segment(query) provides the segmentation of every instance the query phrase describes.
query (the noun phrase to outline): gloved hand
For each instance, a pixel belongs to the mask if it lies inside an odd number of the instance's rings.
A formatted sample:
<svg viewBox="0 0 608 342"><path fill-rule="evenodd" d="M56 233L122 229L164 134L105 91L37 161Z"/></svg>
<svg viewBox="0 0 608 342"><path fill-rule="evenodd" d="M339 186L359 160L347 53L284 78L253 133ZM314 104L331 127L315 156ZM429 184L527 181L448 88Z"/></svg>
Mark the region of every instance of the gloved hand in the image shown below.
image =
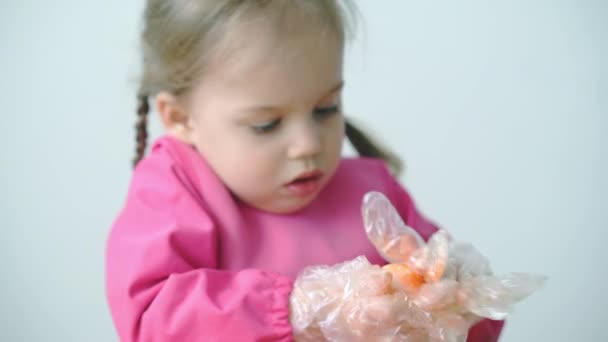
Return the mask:
<svg viewBox="0 0 608 342"><path fill-rule="evenodd" d="M391 337L400 329L401 321L397 318L399 313L407 311L407 301L403 293L393 291L391 273L382 270L379 266L372 265L362 256L335 266L316 266L305 269L296 279L290 299L290 320L296 341L367 341L380 340Z"/></svg>
<svg viewBox="0 0 608 342"><path fill-rule="evenodd" d="M469 328L482 318L505 319L513 304L522 300L542 286L546 277L520 273L513 273L502 276L493 276L488 260L470 244L451 242L448 233L441 230L435 233L426 244L414 230L406 226L392 205L384 195L373 191L364 197L362 210L366 232L370 240L382 255L390 264L383 267L393 275L393 287L407 293L407 300L413 303L414 309L423 311L431 321L408 321L409 326L426 330L428 339L432 341L464 341Z"/></svg>
<svg viewBox="0 0 608 342"><path fill-rule="evenodd" d="M382 268L371 264L363 257L333 266L317 266L306 269L297 278L290 299L290 321L297 341L435 341L448 342L465 341L469 328L483 317L498 319L504 318L513 303L521 300L541 286L545 277L522 274L512 274L502 277L492 276L488 261L470 244L452 244L446 231L439 231L425 243L415 231L405 225L391 203L381 193L369 193L364 197L362 212L366 233L380 254L390 263Z"/></svg>
<svg viewBox="0 0 608 342"><path fill-rule="evenodd" d="M372 265L362 256L335 266L316 266L305 269L296 279L290 299L290 321L297 341L317 341L321 340L346 341L404 340L402 334L426 336L423 329L411 328L432 325L433 320L430 314L415 306L413 301L408 300L408 293L401 290L391 270ZM431 262L431 255L422 255L423 240L412 230L413 234L403 234L403 223L388 201L365 201L363 205L363 213L366 226L370 238L383 257L392 262L401 261L400 256L416 253L420 254L417 260L419 268L427 268L423 264ZM439 249L430 244L426 250L434 252ZM439 234L433 241L443 244ZM378 198L366 196L366 199Z"/></svg>

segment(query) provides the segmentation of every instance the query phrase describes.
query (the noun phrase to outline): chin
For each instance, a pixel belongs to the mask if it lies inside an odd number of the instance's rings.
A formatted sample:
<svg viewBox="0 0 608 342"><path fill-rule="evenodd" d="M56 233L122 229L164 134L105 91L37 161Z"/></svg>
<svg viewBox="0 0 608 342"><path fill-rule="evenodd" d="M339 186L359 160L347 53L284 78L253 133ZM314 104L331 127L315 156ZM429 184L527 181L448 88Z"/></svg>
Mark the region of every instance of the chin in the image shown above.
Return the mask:
<svg viewBox="0 0 608 342"><path fill-rule="evenodd" d="M304 209L310 205L316 196L315 194L315 196L311 196L311 198L306 200L302 199L289 204L290 205L284 205L280 207L274 208L275 210L272 212L279 214L293 214L298 212Z"/></svg>
<svg viewBox="0 0 608 342"><path fill-rule="evenodd" d="M318 193L305 198L299 198L293 199L293 198L281 200L268 205L256 206L257 209L276 214L281 214L285 215L294 214L304 209L310 205L318 195Z"/></svg>

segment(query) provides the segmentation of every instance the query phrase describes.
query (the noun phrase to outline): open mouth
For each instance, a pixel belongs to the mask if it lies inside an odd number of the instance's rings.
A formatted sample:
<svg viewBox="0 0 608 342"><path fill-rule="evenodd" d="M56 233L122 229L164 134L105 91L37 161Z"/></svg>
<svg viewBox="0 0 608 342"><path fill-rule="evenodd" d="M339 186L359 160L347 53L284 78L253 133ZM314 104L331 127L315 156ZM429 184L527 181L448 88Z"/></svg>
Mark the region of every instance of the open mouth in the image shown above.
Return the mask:
<svg viewBox="0 0 608 342"><path fill-rule="evenodd" d="M312 194L316 192L320 187L323 174L320 170L315 170L300 174L296 179L286 185L286 188L293 194L299 196L307 196Z"/></svg>

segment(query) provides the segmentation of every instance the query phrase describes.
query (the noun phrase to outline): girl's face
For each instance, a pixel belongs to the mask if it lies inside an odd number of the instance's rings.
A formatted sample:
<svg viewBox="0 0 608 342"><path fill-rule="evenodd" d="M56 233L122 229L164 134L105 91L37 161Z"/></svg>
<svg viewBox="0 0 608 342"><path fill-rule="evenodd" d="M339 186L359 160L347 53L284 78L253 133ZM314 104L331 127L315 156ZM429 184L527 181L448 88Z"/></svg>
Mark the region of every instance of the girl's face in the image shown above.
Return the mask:
<svg viewBox="0 0 608 342"><path fill-rule="evenodd" d="M342 42L334 35L327 32L320 34L319 30L309 29L290 39L278 39L270 34L270 30L248 28L230 34L229 40L238 43L228 59L217 58L209 65L201 82L193 89L188 102L190 141L207 161L216 174L239 199L252 207L275 213L289 213L304 208L315 198L335 172L341 155L341 148L344 135L344 122L341 110L342 68Z"/></svg>

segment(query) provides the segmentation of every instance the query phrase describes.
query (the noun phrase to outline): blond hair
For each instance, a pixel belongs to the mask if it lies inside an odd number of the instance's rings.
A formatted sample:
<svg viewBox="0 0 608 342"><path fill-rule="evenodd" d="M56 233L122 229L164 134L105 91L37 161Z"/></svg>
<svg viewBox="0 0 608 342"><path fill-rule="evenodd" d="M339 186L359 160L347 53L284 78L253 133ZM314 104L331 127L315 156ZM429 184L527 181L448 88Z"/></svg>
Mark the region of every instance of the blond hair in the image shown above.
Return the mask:
<svg viewBox="0 0 608 342"><path fill-rule="evenodd" d="M143 29L141 37L141 46L143 61L138 97L136 132L136 155L133 162L134 166L143 157L147 142L147 115L149 111L148 98L164 90L178 96L187 93L199 81L192 76L204 74L204 67L217 49L226 32L236 23L254 19L271 20L278 33L288 35L295 25L302 25L302 20L294 20L294 15L308 23L318 24L320 30L329 30L343 42L353 37L356 12L355 4L346 0L147 0L143 20ZM398 173L401 166L399 159L381 148L346 119L346 135L359 155L384 159L394 172Z"/></svg>

